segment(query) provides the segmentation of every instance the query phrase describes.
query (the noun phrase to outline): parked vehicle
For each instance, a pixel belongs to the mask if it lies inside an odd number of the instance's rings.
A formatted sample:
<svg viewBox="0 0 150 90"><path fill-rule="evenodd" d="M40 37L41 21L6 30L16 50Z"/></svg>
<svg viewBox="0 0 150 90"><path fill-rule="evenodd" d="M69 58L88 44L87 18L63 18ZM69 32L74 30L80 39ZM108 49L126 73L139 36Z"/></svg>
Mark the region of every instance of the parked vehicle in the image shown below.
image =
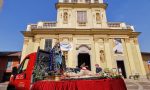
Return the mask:
<svg viewBox="0 0 150 90"><path fill-rule="evenodd" d="M49 51L40 50L40 49L36 52L32 53L28 55L27 55L18 68L14 67L12 71L12 75L11 75L9 84L8 85L7 90L30 90L30 89L32 86L32 84L39 80L42 80L47 76L51 74L50 70L51 71L56 71L53 69L57 69L55 60L53 60L61 57L58 57L58 55L62 56L60 51L57 50L57 46L56 45L53 49L48 52ZM56 52L58 51L58 53ZM62 57L60 58L62 59ZM58 64L57 65L58 67Z"/></svg>

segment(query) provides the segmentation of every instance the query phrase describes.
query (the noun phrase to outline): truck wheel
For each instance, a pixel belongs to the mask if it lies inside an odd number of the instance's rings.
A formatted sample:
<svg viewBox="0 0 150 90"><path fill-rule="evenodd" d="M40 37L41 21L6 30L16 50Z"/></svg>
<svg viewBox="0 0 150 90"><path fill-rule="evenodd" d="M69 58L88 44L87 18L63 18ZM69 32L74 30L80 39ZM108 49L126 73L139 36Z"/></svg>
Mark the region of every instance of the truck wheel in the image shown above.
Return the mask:
<svg viewBox="0 0 150 90"><path fill-rule="evenodd" d="M14 86L12 86L8 85L7 90L16 90Z"/></svg>

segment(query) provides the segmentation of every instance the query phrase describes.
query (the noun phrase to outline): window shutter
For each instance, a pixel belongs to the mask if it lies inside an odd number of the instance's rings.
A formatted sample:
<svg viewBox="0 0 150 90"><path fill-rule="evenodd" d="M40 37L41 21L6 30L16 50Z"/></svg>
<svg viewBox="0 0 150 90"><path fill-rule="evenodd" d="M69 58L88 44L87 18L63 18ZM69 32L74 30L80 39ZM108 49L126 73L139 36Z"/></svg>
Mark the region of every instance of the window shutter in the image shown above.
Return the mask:
<svg viewBox="0 0 150 90"><path fill-rule="evenodd" d="M45 48L46 50L52 48L52 39L46 39L45 42Z"/></svg>
<svg viewBox="0 0 150 90"><path fill-rule="evenodd" d="M85 11L78 11L77 14L77 22L80 23L86 23L87 21L87 12Z"/></svg>

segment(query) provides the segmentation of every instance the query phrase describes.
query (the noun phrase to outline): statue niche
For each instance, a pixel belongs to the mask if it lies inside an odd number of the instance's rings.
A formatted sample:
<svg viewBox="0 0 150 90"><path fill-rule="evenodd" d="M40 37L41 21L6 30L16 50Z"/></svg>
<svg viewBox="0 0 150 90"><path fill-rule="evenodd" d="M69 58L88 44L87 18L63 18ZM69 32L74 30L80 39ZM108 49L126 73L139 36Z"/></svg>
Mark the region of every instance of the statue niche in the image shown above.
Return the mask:
<svg viewBox="0 0 150 90"><path fill-rule="evenodd" d="M105 59L104 50L100 50L99 54L100 52L100 60L103 64L105 61Z"/></svg>
<svg viewBox="0 0 150 90"><path fill-rule="evenodd" d="M100 13L96 13L96 22L98 22L98 24L101 20L101 18Z"/></svg>
<svg viewBox="0 0 150 90"><path fill-rule="evenodd" d="M63 21L64 23L68 23L68 13L66 12L64 12L63 17Z"/></svg>

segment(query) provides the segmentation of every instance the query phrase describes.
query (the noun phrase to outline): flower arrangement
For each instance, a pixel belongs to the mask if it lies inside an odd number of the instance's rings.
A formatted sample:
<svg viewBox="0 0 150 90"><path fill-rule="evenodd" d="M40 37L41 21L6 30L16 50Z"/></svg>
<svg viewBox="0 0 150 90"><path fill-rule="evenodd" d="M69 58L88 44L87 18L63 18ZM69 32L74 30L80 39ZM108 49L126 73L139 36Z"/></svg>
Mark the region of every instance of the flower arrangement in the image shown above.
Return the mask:
<svg viewBox="0 0 150 90"><path fill-rule="evenodd" d="M64 80L69 79L69 80L72 79L70 80L74 79L72 80L77 79L81 79L79 80L84 79L91 79L89 80L94 79L105 79L109 78L114 79L122 78L122 76L118 74L111 69L107 68L106 68L100 72L95 74L93 73L91 72L93 71L84 70L80 70L80 72L76 73L72 71L68 72L65 72L63 76L63 78Z"/></svg>
<svg viewBox="0 0 150 90"><path fill-rule="evenodd" d="M117 74L116 70L114 73L113 69L106 68L101 72L99 73L99 77L104 78L113 78L114 79L118 78L122 78L122 75Z"/></svg>

